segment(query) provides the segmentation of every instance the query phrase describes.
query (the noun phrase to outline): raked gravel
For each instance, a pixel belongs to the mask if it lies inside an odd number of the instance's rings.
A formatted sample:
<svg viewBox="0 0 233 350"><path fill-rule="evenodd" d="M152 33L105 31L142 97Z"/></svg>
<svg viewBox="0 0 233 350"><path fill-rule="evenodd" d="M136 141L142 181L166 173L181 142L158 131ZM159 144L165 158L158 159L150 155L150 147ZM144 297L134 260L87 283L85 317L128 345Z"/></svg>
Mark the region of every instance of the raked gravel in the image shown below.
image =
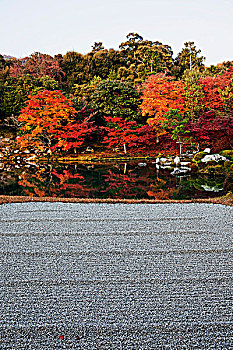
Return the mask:
<svg viewBox="0 0 233 350"><path fill-rule="evenodd" d="M233 292L233 245L233 207L213 204L122 204L38 203L6 204L0 206L0 349L31 350L76 349L90 350L95 349L233 349L233 312L232 308Z"/></svg>

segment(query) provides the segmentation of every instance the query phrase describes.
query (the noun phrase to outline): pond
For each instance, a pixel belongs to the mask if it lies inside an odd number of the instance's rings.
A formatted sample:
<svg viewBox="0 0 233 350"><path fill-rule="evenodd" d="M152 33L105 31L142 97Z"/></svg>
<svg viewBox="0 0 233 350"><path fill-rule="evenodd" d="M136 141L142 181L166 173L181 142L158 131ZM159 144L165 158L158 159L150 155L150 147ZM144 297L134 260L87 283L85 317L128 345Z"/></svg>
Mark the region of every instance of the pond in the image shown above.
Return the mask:
<svg viewBox="0 0 233 350"><path fill-rule="evenodd" d="M189 176L175 177L170 174L171 171L156 168L156 164L152 162L130 162L126 163L116 163L102 164L96 163L80 164L76 163L68 164L40 164L32 165L28 164L21 168L16 165L5 165L1 171L0 182L0 195L20 196L55 197L95 198L134 199L189 199L206 198L220 196L226 193L229 186L224 177L202 176Z"/></svg>

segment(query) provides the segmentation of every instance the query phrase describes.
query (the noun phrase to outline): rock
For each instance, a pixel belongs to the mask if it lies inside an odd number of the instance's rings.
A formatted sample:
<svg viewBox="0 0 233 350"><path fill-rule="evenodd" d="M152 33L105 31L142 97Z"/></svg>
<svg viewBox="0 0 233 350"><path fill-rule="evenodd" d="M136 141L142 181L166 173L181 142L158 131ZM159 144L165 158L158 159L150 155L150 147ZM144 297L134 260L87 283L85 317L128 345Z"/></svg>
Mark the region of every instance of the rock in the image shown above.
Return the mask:
<svg viewBox="0 0 233 350"><path fill-rule="evenodd" d="M168 165L161 165L160 168L163 169L167 170L171 170L174 168L172 166Z"/></svg>
<svg viewBox="0 0 233 350"><path fill-rule="evenodd" d="M207 148L202 152L209 153L211 152L211 149L210 148Z"/></svg>
<svg viewBox="0 0 233 350"><path fill-rule="evenodd" d="M180 157L177 156L174 158L174 162L176 166L180 164Z"/></svg>
<svg viewBox="0 0 233 350"><path fill-rule="evenodd" d="M147 165L147 163L138 163L138 166L143 167Z"/></svg>
<svg viewBox="0 0 233 350"><path fill-rule="evenodd" d="M85 152L89 152L93 153L94 151L94 149L93 149L89 146L87 147Z"/></svg>
<svg viewBox="0 0 233 350"><path fill-rule="evenodd" d="M205 157L201 159L201 162L205 163L213 161L216 162L222 161L226 161L227 159L226 157L222 156L219 154L214 154L210 155L205 155Z"/></svg>
<svg viewBox="0 0 233 350"><path fill-rule="evenodd" d="M158 158L161 164L162 163L165 163L169 160L166 158L159 158L161 159Z"/></svg>
<svg viewBox="0 0 233 350"><path fill-rule="evenodd" d="M215 192L219 192L223 190L223 188L213 187L211 187L207 185L201 185L202 188L206 191Z"/></svg>
<svg viewBox="0 0 233 350"><path fill-rule="evenodd" d="M182 166L186 166L190 164L190 161L185 161L187 162L180 162L181 167Z"/></svg>
<svg viewBox="0 0 233 350"><path fill-rule="evenodd" d="M191 171L191 168L186 167L178 168L176 167L171 174L172 175L173 175L177 176L185 174L190 171Z"/></svg>
<svg viewBox="0 0 233 350"><path fill-rule="evenodd" d="M2 138L2 140L0 141L5 142L9 142L10 140L10 138Z"/></svg>
<svg viewBox="0 0 233 350"><path fill-rule="evenodd" d="M36 158L36 156L34 155L31 156L26 159L29 161L37 159ZM18 157L17 156L17 158L18 158ZM20 158L20 157L19 156L19 158Z"/></svg>

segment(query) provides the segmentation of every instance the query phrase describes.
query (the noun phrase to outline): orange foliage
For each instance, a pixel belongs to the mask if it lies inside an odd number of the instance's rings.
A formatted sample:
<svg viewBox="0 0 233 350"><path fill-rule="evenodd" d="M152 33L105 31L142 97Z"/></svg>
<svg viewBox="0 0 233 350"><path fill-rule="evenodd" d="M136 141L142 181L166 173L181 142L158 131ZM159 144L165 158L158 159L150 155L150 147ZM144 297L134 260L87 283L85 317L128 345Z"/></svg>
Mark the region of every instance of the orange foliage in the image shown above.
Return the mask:
<svg viewBox="0 0 233 350"><path fill-rule="evenodd" d="M147 121L149 125L153 127L157 133L157 135L161 135L167 132L160 127L166 120L165 114L171 109L176 109L183 113L185 112L184 102L185 100L185 94L184 85L182 81L175 81L173 77L160 73L161 74L151 75L144 83L142 89L142 103L140 107L143 115L147 115L150 117Z"/></svg>
<svg viewBox="0 0 233 350"><path fill-rule="evenodd" d="M64 128L64 126L75 122L75 117L76 111L72 106L72 102L68 99L59 91L46 91L39 92L35 95L29 95L26 103L26 107L22 109L18 119L21 124L20 131L22 135L17 139L18 146L23 147L31 146L43 149L51 148L59 134ZM66 142L65 137L60 142L60 148Z"/></svg>

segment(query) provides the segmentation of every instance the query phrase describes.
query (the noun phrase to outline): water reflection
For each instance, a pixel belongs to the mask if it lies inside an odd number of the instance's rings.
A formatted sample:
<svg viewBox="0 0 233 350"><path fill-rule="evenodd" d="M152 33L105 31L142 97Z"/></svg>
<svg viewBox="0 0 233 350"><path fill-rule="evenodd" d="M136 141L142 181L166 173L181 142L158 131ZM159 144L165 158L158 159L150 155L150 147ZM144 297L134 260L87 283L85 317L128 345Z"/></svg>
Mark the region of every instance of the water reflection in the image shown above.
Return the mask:
<svg viewBox="0 0 233 350"><path fill-rule="evenodd" d="M132 162L131 163L101 164L61 164L57 165L47 164L27 165L26 167L17 169L13 166L6 166L2 173L0 181L0 194L11 195L39 196L89 198L123 198L140 199L144 198L157 199L175 199L206 198L224 194L225 179L220 177L196 177L191 176L181 177L177 177L170 175L170 171L156 168L155 164L138 163Z"/></svg>

